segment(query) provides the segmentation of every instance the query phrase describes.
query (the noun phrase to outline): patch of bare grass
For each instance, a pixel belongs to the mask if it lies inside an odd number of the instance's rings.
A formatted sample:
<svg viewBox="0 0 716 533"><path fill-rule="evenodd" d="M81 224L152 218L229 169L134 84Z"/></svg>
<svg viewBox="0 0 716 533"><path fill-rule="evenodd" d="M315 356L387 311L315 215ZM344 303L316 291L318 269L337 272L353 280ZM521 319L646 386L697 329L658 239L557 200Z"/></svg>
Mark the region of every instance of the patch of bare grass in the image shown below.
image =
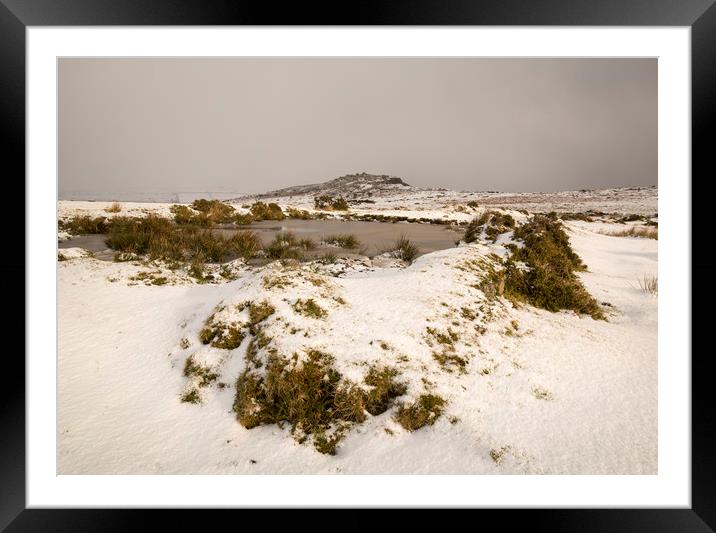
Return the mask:
<svg viewBox="0 0 716 533"><path fill-rule="evenodd" d="M639 226L634 225L622 230L606 232L604 234L612 236L623 237L634 237L658 240L658 228L650 226Z"/></svg>
<svg viewBox="0 0 716 533"><path fill-rule="evenodd" d="M409 431L414 431L426 425L433 425L438 418L442 415L446 402L442 397L432 394L423 394L416 399L413 403L405 405L401 405L396 415L396 421Z"/></svg>
<svg viewBox="0 0 716 533"><path fill-rule="evenodd" d="M294 303L292 307L295 312L304 316L316 319L322 319L327 316L328 312L319 305L311 298L307 299L299 299Z"/></svg>

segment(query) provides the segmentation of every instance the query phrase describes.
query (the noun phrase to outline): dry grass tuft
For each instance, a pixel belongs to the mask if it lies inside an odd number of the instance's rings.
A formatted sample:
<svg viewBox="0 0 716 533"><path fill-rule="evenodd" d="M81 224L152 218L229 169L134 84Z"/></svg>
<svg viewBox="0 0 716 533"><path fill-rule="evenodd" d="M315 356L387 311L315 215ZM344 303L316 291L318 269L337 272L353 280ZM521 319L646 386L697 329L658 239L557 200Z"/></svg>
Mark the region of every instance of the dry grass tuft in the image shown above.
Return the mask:
<svg viewBox="0 0 716 533"><path fill-rule="evenodd" d="M658 294L658 275L653 275L645 274L638 278L637 282L640 289L644 291L654 295Z"/></svg>
<svg viewBox="0 0 716 533"><path fill-rule="evenodd" d="M658 228L649 226L631 226L622 230L607 232L603 233L606 235L622 237L633 237L646 238L658 240Z"/></svg>
<svg viewBox="0 0 716 533"><path fill-rule="evenodd" d="M411 264L419 254L419 248L408 239L406 235L401 235L397 240L390 251L393 256L404 261L406 264Z"/></svg>
<svg viewBox="0 0 716 533"><path fill-rule="evenodd" d="M396 416L396 421L409 431L414 431L426 425L432 425L442 415L444 407L446 403L442 397L432 394L422 394L414 403L407 405L401 405Z"/></svg>

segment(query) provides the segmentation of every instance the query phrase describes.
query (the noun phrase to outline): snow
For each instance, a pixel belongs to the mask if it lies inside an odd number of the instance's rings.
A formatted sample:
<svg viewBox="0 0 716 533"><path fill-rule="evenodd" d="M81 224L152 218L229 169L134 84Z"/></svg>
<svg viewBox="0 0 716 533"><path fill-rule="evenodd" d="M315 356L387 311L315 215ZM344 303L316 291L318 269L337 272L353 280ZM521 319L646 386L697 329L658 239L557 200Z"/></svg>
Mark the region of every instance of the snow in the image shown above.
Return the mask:
<svg viewBox="0 0 716 533"><path fill-rule="evenodd" d="M493 245L471 244L426 254L407 267L392 259L341 260L333 265L235 267L236 280L215 284L199 284L154 264L101 262L74 248L60 250L71 260L58 262L59 337L58 474L655 474L657 469L657 297L638 289L638 276L657 273L657 240L605 236L603 223L566 222L572 246L590 268L579 277L599 302L608 302L608 321L598 321L569 312L552 313L526 306L517 309L505 300L490 301L473 285L482 278L476 261L489 260L490 252L504 252L505 235ZM446 412L435 424L410 433L393 421L394 408L352 428L334 456L319 454L309 443L297 444L288 431L273 425L246 430L236 420L232 408L235 379L243 369L247 340L231 352L202 345L197 336L206 319L220 306L216 319L244 322L247 314L235 306L247 300L268 300L277 308L264 327L282 353L303 353L311 347L333 354L336 368L347 378L360 382L370 362L395 366L408 386L407 401L429 389L447 399ZM433 357L427 327L458 332L455 351L470 360L465 374L445 371ZM226 388L208 387L201 390L202 404L181 403L179 397L191 383L181 372L189 355L218 372ZM60 216L103 214L109 202L60 202ZM329 313L324 320L299 315L291 309L297 298L312 298ZM121 214L168 213L169 204L124 204ZM171 280L162 287L130 280L140 272L158 269ZM429 215L404 198L405 210L425 216L474 216L433 205ZM290 286L265 288L264 279L279 276ZM465 306L478 316L472 321L460 316Z"/></svg>
<svg viewBox="0 0 716 533"><path fill-rule="evenodd" d="M553 193L496 193L423 189L413 187L385 186L368 199L375 203L351 205L350 213L362 215L406 216L412 218L442 219L448 221L467 222L486 209L505 208L517 219L520 215L516 210L525 209L531 212L584 212L590 210L623 215L627 214L654 215L658 210L658 191L657 187L623 188L588 191L568 191ZM145 216L149 213L165 216L172 216L170 211L171 203L131 202L120 202L122 209L118 214L105 212L114 202L60 200L58 209L60 218L64 219L74 216ZM240 214L249 211L242 205L249 205L257 200L277 203L284 208L289 207L315 212L313 197L318 193L300 195L253 198L245 197L228 201ZM479 207L475 208L465 205L472 201L477 202ZM341 217L343 212L330 212L330 216Z"/></svg>

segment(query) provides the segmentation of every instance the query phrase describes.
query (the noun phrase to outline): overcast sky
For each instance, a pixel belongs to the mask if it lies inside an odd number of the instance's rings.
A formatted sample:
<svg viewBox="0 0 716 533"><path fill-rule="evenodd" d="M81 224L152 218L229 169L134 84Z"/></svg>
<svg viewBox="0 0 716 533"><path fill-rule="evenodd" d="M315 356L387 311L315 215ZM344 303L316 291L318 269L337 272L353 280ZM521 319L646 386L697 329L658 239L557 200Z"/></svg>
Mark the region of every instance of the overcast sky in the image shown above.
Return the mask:
<svg viewBox="0 0 716 533"><path fill-rule="evenodd" d="M357 171L396 175L414 185L473 190L540 191L657 184L657 59L211 59L60 59L59 65L59 197L81 194L88 198L116 194L125 197L146 192L220 191L260 192L285 186L319 182Z"/></svg>

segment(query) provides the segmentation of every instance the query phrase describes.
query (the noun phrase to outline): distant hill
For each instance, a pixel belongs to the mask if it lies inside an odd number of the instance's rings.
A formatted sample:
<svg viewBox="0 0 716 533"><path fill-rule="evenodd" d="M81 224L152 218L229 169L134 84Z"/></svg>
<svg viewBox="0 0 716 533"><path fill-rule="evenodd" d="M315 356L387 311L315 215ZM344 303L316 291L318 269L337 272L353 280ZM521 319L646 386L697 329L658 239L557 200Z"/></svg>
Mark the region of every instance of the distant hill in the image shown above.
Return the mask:
<svg viewBox="0 0 716 533"><path fill-rule="evenodd" d="M240 200L244 198L278 198L309 195L314 196L328 195L335 197L341 196L347 199L366 199L373 196L382 197L401 193L424 190L407 184L402 178L388 175L377 175L363 172L343 176L321 183L293 186L263 193L243 196L234 200Z"/></svg>

